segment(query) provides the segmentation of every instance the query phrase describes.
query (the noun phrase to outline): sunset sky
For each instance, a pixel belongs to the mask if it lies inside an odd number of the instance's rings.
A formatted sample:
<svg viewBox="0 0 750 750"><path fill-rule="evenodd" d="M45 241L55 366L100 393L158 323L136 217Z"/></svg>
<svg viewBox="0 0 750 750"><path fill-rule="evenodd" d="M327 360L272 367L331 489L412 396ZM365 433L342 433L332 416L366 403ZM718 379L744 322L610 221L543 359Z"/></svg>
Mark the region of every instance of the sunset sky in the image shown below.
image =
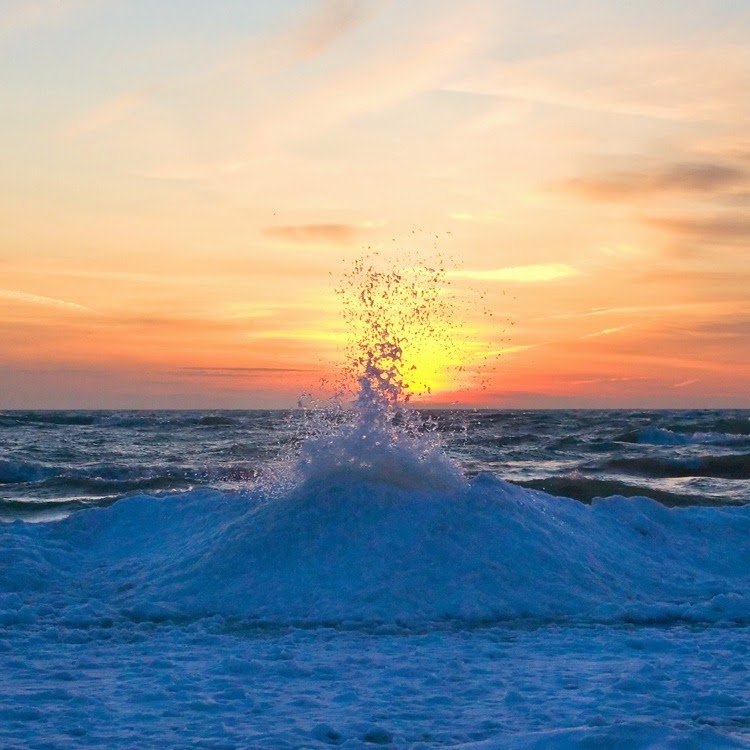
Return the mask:
<svg viewBox="0 0 750 750"><path fill-rule="evenodd" d="M376 1L0 0L0 408L229 407L287 406L333 371L347 336L333 289L348 263L371 246L396 259L439 251L454 259L449 272L465 346L464 372L435 378L435 402L507 407L639 407L750 406L750 4L745 0L556 0Z"/></svg>

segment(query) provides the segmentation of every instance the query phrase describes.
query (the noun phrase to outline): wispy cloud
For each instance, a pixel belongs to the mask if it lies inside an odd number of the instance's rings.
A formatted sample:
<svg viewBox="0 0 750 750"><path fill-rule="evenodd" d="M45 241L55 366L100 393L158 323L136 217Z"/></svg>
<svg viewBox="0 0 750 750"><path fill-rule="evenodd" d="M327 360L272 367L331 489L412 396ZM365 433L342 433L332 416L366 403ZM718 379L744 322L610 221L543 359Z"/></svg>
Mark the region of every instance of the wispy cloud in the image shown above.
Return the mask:
<svg viewBox="0 0 750 750"><path fill-rule="evenodd" d="M488 353L483 356L490 357L503 356L520 352L535 348L539 344L528 344L524 345L512 345L499 348Z"/></svg>
<svg viewBox="0 0 750 750"><path fill-rule="evenodd" d="M321 224L289 225L267 227L263 233L272 238L288 242L304 244L327 243L343 244L355 238L364 228L359 225L335 223Z"/></svg>
<svg viewBox="0 0 750 750"><path fill-rule="evenodd" d="M593 338L597 337L606 336L622 331L631 327L630 325L622 325L624 326L619 326L607 328L591 333L582 336L582 338Z"/></svg>
<svg viewBox="0 0 750 750"><path fill-rule="evenodd" d="M522 60L489 63L451 82L449 89L480 95L516 99L590 111L667 120L721 119L732 120L749 109L747 98L739 94L746 89L749 54L747 44L671 44L667 42L644 44L624 37L621 43L579 45L546 54L525 56Z"/></svg>
<svg viewBox="0 0 750 750"><path fill-rule="evenodd" d="M262 38L254 38L237 53L231 55L227 62L228 68L242 70L246 78L257 79L278 73L286 68L325 53L350 35L376 12L381 10L390 3L371 0L317 0L308 14L294 13L290 22L286 23L274 33Z"/></svg>
<svg viewBox="0 0 750 750"><path fill-rule="evenodd" d="M611 243L600 246L598 250L601 254L616 259L627 260L631 260L647 252L644 247L632 245L625 243Z"/></svg>
<svg viewBox="0 0 750 750"><path fill-rule="evenodd" d="M503 213L499 211L486 211L478 213L462 212L454 212L450 214L450 218L458 221L485 224L491 224L507 220L507 216Z"/></svg>
<svg viewBox="0 0 750 750"><path fill-rule="evenodd" d="M294 373L312 372L312 368L276 367L259 366L257 367L181 367L179 371L200 374L206 374L230 377L234 376L238 377L252 375Z"/></svg>
<svg viewBox="0 0 750 750"><path fill-rule="evenodd" d="M124 330L136 332L140 335L155 336L180 336L184 334L205 335L224 335L245 334L248 330L248 320L232 319L204 316L206 317L190 316L180 317L154 314L149 316L139 315L120 314L107 318L107 325Z"/></svg>
<svg viewBox="0 0 750 750"><path fill-rule="evenodd" d="M373 4L359 0L323 0L315 9L312 14L299 25L292 30L291 35L295 44L303 56L311 56L317 54L331 46L358 26L367 16Z"/></svg>
<svg viewBox="0 0 750 750"><path fill-rule="evenodd" d="M604 307L598 307L585 310L561 313L545 316L540 319L573 319L577 318L626 314L662 314L672 312L684 314L691 312L695 314L716 312L718 308L723 307L734 309L737 304L737 300L724 300L720 303L708 302L683 302L660 304L632 305Z"/></svg>
<svg viewBox="0 0 750 750"><path fill-rule="evenodd" d="M481 270L460 270L451 272L450 276L454 278L468 279L480 281L505 281L523 283L529 283L553 281L559 279L574 277L582 273L577 269L567 264L557 263L545 264L509 267Z"/></svg>
<svg viewBox="0 0 750 750"><path fill-rule="evenodd" d="M650 170L619 172L570 179L558 185L559 189L594 200L616 201L663 193L685 192L690 193L709 193L742 184L748 177L745 171L734 166L721 163L701 162L692 163L687 162L661 166Z"/></svg>
<svg viewBox="0 0 750 750"><path fill-rule="evenodd" d="M76 303L56 298L33 294L16 290L8 290L0 289L0 298L14 302L65 309L72 311L91 313L92 309Z"/></svg>
<svg viewBox="0 0 750 750"><path fill-rule="evenodd" d="M750 237L750 218L744 213L724 213L713 216L700 218L686 217L645 217L646 223L680 236L708 241L733 244L738 243L745 243Z"/></svg>
<svg viewBox="0 0 750 750"><path fill-rule="evenodd" d="M744 346L738 342L737 353L741 350L750 352L750 311L746 306L744 310L738 309L730 315L722 315L711 320L705 320L690 326L691 335L704 337L711 340L732 339L743 339L747 342Z"/></svg>
<svg viewBox="0 0 750 750"><path fill-rule="evenodd" d="M578 385L604 383L615 383L641 381L645 381L649 378L638 376L633 376L631 377L603 377L574 379L566 379L566 382L570 385Z"/></svg>
<svg viewBox="0 0 750 750"><path fill-rule="evenodd" d="M270 144L305 138L325 131L353 118L384 111L420 93L440 88L447 78L484 38L486 30L477 14L463 9L461 14L456 13L427 20L419 16L420 27L411 34L399 34L391 43L386 56L380 49L367 45L350 64L337 70L281 102L249 135L256 147L268 148Z"/></svg>
<svg viewBox="0 0 750 750"><path fill-rule="evenodd" d="M0 7L0 37L27 30L56 23L64 19L71 14L87 8L95 4L96 0L45 0L16 0L16 2L5 0Z"/></svg>
<svg viewBox="0 0 750 750"><path fill-rule="evenodd" d="M104 102L92 110L72 125L71 130L74 134L83 134L98 131L122 121L135 112L148 100L147 92L143 91L126 92Z"/></svg>
<svg viewBox="0 0 750 750"><path fill-rule="evenodd" d="M255 340L286 341L315 342L342 343L348 341L348 336L346 332L342 331L337 331L330 329L308 329L280 330L267 330L254 332L251 337Z"/></svg>
<svg viewBox="0 0 750 750"><path fill-rule="evenodd" d="M701 379L689 379L674 384L672 387L675 388L681 388L685 387L701 382Z"/></svg>

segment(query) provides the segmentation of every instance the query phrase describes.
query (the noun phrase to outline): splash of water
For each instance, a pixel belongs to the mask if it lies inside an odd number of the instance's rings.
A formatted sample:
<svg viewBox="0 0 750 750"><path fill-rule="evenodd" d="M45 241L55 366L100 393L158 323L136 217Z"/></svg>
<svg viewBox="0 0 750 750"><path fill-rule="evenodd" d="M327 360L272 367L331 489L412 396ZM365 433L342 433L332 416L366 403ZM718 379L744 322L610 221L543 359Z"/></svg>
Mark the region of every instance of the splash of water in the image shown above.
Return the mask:
<svg viewBox="0 0 750 750"><path fill-rule="evenodd" d="M455 350L452 332L453 305L446 294L449 284L444 266L440 262L434 265L416 264L408 268L383 267L376 255L357 259L337 290L343 304L343 317L351 336L346 355L348 364L345 370L350 379L357 383L357 406L361 409L371 409L388 414L400 409L415 395L425 395L431 392L428 375L416 362L427 347L434 344L437 337L443 350Z"/></svg>
<svg viewBox="0 0 750 750"><path fill-rule="evenodd" d="M337 290L343 304L343 316L350 333L343 384L338 394L325 409L316 409L314 418L306 420L307 430L313 424L312 435L303 441L294 474L303 483L323 481L378 481L404 488L456 489L464 485L465 480L457 465L443 452L438 433L409 405L413 395L430 393L430 385L416 363L419 352L439 338L443 350L456 349L449 335L452 306L445 292L448 283L444 266L422 264L403 269L382 266L377 255L357 259ZM342 405L347 393L354 396L353 405L349 410Z"/></svg>

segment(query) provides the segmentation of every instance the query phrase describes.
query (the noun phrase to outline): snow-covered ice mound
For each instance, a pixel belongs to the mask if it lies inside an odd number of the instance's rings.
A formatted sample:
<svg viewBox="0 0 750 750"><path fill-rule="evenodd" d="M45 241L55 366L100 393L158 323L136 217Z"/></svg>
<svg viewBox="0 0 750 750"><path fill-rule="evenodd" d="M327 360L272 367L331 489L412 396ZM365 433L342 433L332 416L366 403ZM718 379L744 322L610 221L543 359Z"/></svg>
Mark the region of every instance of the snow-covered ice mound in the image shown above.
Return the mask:
<svg viewBox="0 0 750 750"><path fill-rule="evenodd" d="M340 473L338 478L306 482L282 497L197 491L167 498L142 496L125 499L109 507L83 511L55 525L7 525L0 533L4 564L0 571L0 604L5 621L51 615L85 619L108 617L161 618L225 615L266 622L350 625L383 623L416 626L452 621L478 623L529 618L551 621L750 622L750 507L668 509L648 499L608 498L589 506L481 476L463 488L414 489Z"/></svg>

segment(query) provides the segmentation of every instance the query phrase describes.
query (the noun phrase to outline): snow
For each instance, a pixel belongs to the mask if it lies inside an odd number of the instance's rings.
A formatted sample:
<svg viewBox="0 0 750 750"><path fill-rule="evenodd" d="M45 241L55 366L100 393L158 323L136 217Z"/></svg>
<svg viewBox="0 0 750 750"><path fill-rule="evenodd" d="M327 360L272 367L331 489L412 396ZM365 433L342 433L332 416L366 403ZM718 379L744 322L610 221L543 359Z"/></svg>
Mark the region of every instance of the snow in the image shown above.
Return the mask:
<svg viewBox="0 0 750 750"><path fill-rule="evenodd" d="M381 633L369 629L309 628L256 628L219 618L178 623L135 622L109 627L62 626L6 629L0 646L4 678L0 683L0 735L3 747L128 747L373 748L375 738L393 738L390 747L517 748L567 747L674 748L747 747L748 735L748 639L746 629L684 626L501 626Z"/></svg>

